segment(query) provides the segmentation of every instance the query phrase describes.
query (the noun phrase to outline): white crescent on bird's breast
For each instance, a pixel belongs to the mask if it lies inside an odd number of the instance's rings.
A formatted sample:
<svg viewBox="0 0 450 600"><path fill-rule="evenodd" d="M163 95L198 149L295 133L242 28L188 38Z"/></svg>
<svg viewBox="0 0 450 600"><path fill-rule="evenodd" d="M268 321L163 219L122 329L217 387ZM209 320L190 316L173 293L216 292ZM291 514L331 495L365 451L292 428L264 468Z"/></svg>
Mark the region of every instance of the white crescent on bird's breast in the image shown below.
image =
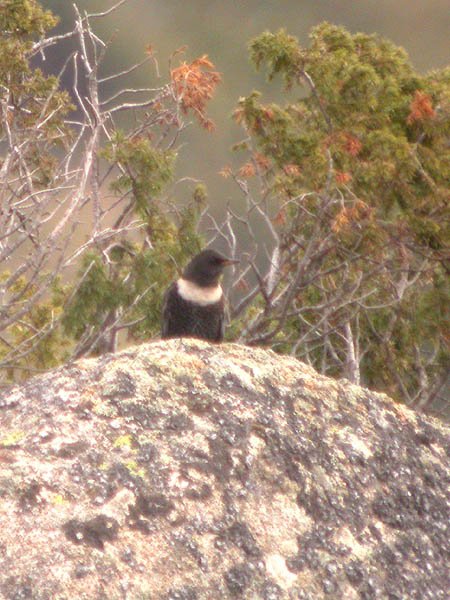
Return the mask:
<svg viewBox="0 0 450 600"><path fill-rule="evenodd" d="M177 286L178 292L183 299L192 303L204 306L216 303L221 300L223 293L221 286L219 285L212 287L203 287L199 286L194 283L183 278L179 278L177 281Z"/></svg>

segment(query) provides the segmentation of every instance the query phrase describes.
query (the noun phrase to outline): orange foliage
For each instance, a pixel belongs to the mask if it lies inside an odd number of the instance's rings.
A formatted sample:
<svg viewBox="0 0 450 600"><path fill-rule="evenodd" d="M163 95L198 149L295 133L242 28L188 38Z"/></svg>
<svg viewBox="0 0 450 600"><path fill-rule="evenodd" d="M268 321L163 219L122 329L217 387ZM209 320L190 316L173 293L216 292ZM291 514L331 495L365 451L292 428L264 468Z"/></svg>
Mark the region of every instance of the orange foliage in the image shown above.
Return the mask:
<svg viewBox="0 0 450 600"><path fill-rule="evenodd" d="M370 218L372 212L369 206L361 200L357 200L353 206L342 208L335 218L332 227L332 231L336 233L340 232L341 230L350 226L354 223L366 219Z"/></svg>
<svg viewBox="0 0 450 600"><path fill-rule="evenodd" d="M255 175L255 167L253 163L249 162L245 164L240 168L238 173L240 177L246 178L251 177Z"/></svg>
<svg viewBox="0 0 450 600"><path fill-rule="evenodd" d="M263 114L266 119L270 121L272 121L274 117L274 111L270 108L264 108L263 110Z"/></svg>
<svg viewBox="0 0 450 600"><path fill-rule="evenodd" d="M259 168L264 171L268 170L270 166L270 160L264 155L260 153L256 152L255 152L253 156L254 159Z"/></svg>
<svg viewBox="0 0 450 600"><path fill-rule="evenodd" d="M270 160L264 155L255 151L252 156L250 161L246 163L240 168L238 172L238 176L242 178L249 178L255 176L257 172L257 168L261 170L259 172L263 171L267 171L270 167ZM231 174L231 170L229 167L225 167L220 173L222 176L227 177Z"/></svg>
<svg viewBox="0 0 450 600"><path fill-rule="evenodd" d="M358 155L362 148L362 145L358 138L350 134L345 134L345 138L344 147L345 151L351 156L354 157Z"/></svg>
<svg viewBox="0 0 450 600"><path fill-rule="evenodd" d="M323 146L326 150L333 144L337 144L344 152L353 157L356 157L360 152L362 148L362 144L359 139L355 136L347 132L343 131L339 131L325 137L323 142Z"/></svg>
<svg viewBox="0 0 450 600"><path fill-rule="evenodd" d="M183 112L187 113L190 109L194 111L202 126L208 130L212 130L214 125L205 115L206 104L212 97L217 86L221 82L221 77L219 73L211 70L215 67L205 54L191 63L183 62L180 66L171 70L171 77L174 91L180 101Z"/></svg>
<svg viewBox="0 0 450 600"><path fill-rule="evenodd" d="M219 175L220 175L225 178L227 178L232 174L232 170L230 166L225 166L219 171Z"/></svg>
<svg viewBox="0 0 450 600"><path fill-rule="evenodd" d="M343 208L337 215L335 218L331 228L334 233L337 233L349 225L349 209Z"/></svg>
<svg viewBox="0 0 450 600"><path fill-rule="evenodd" d="M433 118L436 114L434 109L432 105L432 100L430 95L418 90L416 90L412 101L410 105L410 112L407 118L407 123L411 124L416 121L421 121L429 118Z"/></svg>
<svg viewBox="0 0 450 600"><path fill-rule="evenodd" d="M299 166L295 164L288 164L283 167L283 170L287 176L299 176L301 172Z"/></svg>
<svg viewBox="0 0 450 600"><path fill-rule="evenodd" d="M345 184L351 181L352 177L350 173L346 172L336 171L335 176L336 182L339 184Z"/></svg>

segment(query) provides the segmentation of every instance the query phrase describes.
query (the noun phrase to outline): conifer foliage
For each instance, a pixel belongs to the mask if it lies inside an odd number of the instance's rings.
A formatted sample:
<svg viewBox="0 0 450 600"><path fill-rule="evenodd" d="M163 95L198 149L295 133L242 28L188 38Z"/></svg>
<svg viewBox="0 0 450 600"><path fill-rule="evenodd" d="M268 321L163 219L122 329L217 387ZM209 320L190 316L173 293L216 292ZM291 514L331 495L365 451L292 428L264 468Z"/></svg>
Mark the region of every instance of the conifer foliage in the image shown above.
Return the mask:
<svg viewBox="0 0 450 600"><path fill-rule="evenodd" d="M264 104L258 92L241 99L234 115L245 131L245 139L235 147L245 155L243 168L233 175L247 206L242 214L229 216L247 224L251 213L266 231L266 242L249 245L254 279L244 299L234 305L234 316L241 315L242 339L251 344L266 344L310 362L323 373L340 376L386 392L413 405L444 408L449 389L448 288L450 155L448 151L450 116L450 70L421 75L412 68L404 51L376 35L350 34L344 28L325 23L313 28L307 49L284 31L262 34L250 43L250 55L257 68L265 68L270 81L280 75L291 95L299 87L300 99L282 104Z"/></svg>

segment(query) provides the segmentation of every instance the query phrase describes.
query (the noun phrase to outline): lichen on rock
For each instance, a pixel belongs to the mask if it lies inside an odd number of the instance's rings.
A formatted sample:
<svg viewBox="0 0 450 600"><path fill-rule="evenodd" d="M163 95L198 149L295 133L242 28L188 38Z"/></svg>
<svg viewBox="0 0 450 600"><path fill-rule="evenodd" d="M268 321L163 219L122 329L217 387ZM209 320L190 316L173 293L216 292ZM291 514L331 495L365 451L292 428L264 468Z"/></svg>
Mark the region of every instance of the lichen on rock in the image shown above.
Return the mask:
<svg viewBox="0 0 450 600"><path fill-rule="evenodd" d="M213 345L197 340L172 340L151 343L94 359L86 359L35 378L4 393L0 398L0 483L0 598L65 599L249 599L445 599L450 545L448 503L448 428L442 423L413 412L386 397L342 381L327 379L299 361L264 350L231 344Z"/></svg>

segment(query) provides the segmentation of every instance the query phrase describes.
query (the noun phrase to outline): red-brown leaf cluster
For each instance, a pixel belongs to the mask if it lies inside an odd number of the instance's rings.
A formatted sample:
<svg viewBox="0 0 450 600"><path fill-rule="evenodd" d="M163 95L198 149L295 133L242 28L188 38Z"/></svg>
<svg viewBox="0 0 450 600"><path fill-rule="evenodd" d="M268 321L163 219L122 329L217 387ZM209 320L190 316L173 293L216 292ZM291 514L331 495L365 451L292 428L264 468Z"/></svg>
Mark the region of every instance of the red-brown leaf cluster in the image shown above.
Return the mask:
<svg viewBox="0 0 450 600"><path fill-rule="evenodd" d="M171 77L174 91L180 101L183 112L187 113L189 110L193 110L200 122L202 126L208 130L212 130L214 126L211 120L207 119L205 113L207 103L212 97L218 84L220 83L221 77L219 73L212 70L214 67L213 63L205 55L189 63L183 62L180 66L171 70Z"/></svg>
<svg viewBox="0 0 450 600"><path fill-rule="evenodd" d="M231 176L232 174L232 170L230 166L228 165L226 166L225 166L219 171L219 175L225 178L227 178Z"/></svg>
<svg viewBox="0 0 450 600"><path fill-rule="evenodd" d="M410 105L410 112L407 118L407 123L411 124L417 121L422 121L434 117L436 113L432 105L432 100L430 95L426 93L419 90L416 90L412 101Z"/></svg>
<svg viewBox="0 0 450 600"><path fill-rule="evenodd" d="M254 164L251 162L247 162L239 169L238 173L240 177L244 178L248 178L254 176L256 171L255 168Z"/></svg>
<svg viewBox="0 0 450 600"><path fill-rule="evenodd" d="M335 173L335 178L337 183L341 185L348 183L352 178L351 174L347 172L337 171Z"/></svg>
<svg viewBox="0 0 450 600"><path fill-rule="evenodd" d="M299 166L295 164L288 164L283 167L283 171L284 171L286 175L295 177L300 175L301 171Z"/></svg>
<svg viewBox="0 0 450 600"><path fill-rule="evenodd" d="M255 152L253 156L255 162L259 168L263 171L267 171L270 167L270 161L268 157L260 153L256 152Z"/></svg>
<svg viewBox="0 0 450 600"><path fill-rule="evenodd" d="M359 154L362 148L362 145L358 138L350 134L346 133L344 140L344 149L350 156L355 157Z"/></svg>
<svg viewBox="0 0 450 600"><path fill-rule="evenodd" d="M267 107L263 109L263 114L265 118L269 121L272 121L274 118L274 112L271 108L267 108Z"/></svg>
<svg viewBox="0 0 450 600"><path fill-rule="evenodd" d="M369 206L361 200L357 200L352 206L343 207L336 216L332 225L332 231L337 233L353 224L370 218L372 212Z"/></svg>

